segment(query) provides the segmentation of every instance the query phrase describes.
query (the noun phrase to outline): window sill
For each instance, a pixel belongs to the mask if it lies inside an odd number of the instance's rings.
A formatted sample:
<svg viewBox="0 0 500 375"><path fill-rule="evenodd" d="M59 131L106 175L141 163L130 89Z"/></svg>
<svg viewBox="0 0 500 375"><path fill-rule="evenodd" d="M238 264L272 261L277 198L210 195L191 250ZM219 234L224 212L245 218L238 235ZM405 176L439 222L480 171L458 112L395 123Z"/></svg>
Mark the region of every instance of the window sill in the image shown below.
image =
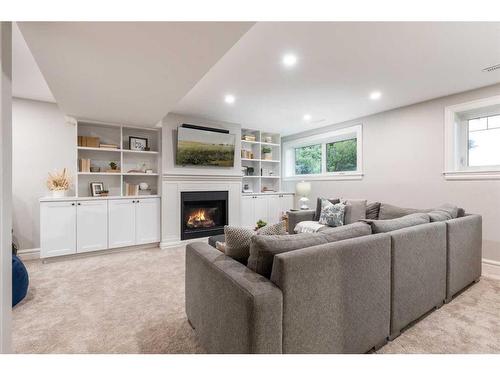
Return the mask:
<svg viewBox="0 0 500 375"><path fill-rule="evenodd" d="M455 181L464 180L500 180L500 170L494 170L490 171L451 171L443 172L443 175L446 180L457 180Z"/></svg>
<svg viewBox="0 0 500 375"><path fill-rule="evenodd" d="M321 181L334 180L338 181L347 180L359 180L363 179L364 173L348 173L350 174L336 175L312 175L292 176L284 177L282 181Z"/></svg>

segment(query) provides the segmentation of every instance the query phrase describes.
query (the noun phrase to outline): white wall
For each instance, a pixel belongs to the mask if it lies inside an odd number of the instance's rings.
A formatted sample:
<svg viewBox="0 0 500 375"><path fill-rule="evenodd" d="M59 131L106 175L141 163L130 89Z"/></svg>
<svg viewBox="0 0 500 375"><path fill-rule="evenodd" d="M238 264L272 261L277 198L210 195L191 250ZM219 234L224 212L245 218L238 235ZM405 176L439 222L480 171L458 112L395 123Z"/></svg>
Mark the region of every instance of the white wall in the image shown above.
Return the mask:
<svg viewBox="0 0 500 375"><path fill-rule="evenodd" d="M319 196L326 197L365 198L371 201L380 201L408 207L422 208L435 206L447 202L464 207L466 211L481 214L483 218L483 258L500 262L500 181L446 181L442 175L444 168L444 107L500 94L500 84L484 88L413 105L369 116L352 121L294 135L283 138L283 142L340 127L363 123L363 163L364 179L356 181L312 181L311 201ZM294 190L296 182L284 182L284 190Z"/></svg>
<svg viewBox="0 0 500 375"><path fill-rule="evenodd" d="M202 175L236 175L241 176L241 142L238 141L241 139L241 125L219 121L214 121L198 118L180 115L171 113L166 116L162 121L163 125L162 138L162 147L163 153L162 158L162 168L164 174L179 174ZM182 166L175 165L175 154L177 139L177 128L184 123L189 124L229 130L230 134L235 134L235 152L234 167L223 168L225 167L212 168L208 167Z"/></svg>
<svg viewBox="0 0 500 375"><path fill-rule="evenodd" d="M0 353L9 353L11 349L11 326L12 304L12 259L11 250L12 186L11 181L12 161L12 119L11 115L12 79L11 53L12 49L12 22L0 22Z"/></svg>
<svg viewBox="0 0 500 375"><path fill-rule="evenodd" d="M67 167L74 182L76 169L76 126L65 123L65 117L56 104L30 100L14 98L12 107L13 113L13 179L12 183L13 191L13 230L20 249L33 249L39 247L39 198L47 195L46 180L49 172ZM74 194L74 185L68 194Z"/></svg>

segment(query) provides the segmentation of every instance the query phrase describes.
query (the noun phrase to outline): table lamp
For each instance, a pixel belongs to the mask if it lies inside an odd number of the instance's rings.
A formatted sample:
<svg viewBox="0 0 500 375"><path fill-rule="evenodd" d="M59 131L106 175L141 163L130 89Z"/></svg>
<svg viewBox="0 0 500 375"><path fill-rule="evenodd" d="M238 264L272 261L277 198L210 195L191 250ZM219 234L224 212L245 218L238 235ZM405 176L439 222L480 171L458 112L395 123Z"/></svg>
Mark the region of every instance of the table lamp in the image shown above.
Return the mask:
<svg viewBox="0 0 500 375"><path fill-rule="evenodd" d="M299 206L301 210L305 210L309 209L308 203L309 201L308 196L311 190L311 186L310 182L300 181L302 182L297 183L296 188L296 193L301 197L299 201Z"/></svg>

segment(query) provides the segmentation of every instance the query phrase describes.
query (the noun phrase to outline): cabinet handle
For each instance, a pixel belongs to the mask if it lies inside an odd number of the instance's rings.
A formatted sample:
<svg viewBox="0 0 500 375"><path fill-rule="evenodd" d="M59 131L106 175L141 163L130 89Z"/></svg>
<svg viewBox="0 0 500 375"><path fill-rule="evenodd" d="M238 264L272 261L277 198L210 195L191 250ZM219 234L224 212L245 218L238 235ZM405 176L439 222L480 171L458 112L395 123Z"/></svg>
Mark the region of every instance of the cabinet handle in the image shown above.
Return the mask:
<svg viewBox="0 0 500 375"><path fill-rule="evenodd" d="M82 205L80 204L82 203L77 203L78 206Z"/></svg>
<svg viewBox="0 0 500 375"><path fill-rule="evenodd" d="M135 199L134 201L133 199L132 203L136 203Z"/></svg>
<svg viewBox="0 0 500 375"><path fill-rule="evenodd" d="M70 204L73 206L75 206L75 203Z"/></svg>
<svg viewBox="0 0 500 375"><path fill-rule="evenodd" d="M139 203L141 201L137 200L136 203Z"/></svg>

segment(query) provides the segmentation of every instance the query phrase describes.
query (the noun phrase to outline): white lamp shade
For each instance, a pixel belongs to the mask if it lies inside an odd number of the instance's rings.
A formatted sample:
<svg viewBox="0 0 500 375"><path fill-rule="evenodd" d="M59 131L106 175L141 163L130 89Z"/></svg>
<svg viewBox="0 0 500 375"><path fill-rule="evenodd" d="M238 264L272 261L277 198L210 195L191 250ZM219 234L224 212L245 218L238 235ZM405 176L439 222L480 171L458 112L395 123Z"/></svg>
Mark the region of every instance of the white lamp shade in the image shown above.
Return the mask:
<svg viewBox="0 0 500 375"><path fill-rule="evenodd" d="M310 193L311 189L311 185L310 182L300 181L302 182L297 183L296 187L296 191L298 195L302 196L306 196Z"/></svg>

